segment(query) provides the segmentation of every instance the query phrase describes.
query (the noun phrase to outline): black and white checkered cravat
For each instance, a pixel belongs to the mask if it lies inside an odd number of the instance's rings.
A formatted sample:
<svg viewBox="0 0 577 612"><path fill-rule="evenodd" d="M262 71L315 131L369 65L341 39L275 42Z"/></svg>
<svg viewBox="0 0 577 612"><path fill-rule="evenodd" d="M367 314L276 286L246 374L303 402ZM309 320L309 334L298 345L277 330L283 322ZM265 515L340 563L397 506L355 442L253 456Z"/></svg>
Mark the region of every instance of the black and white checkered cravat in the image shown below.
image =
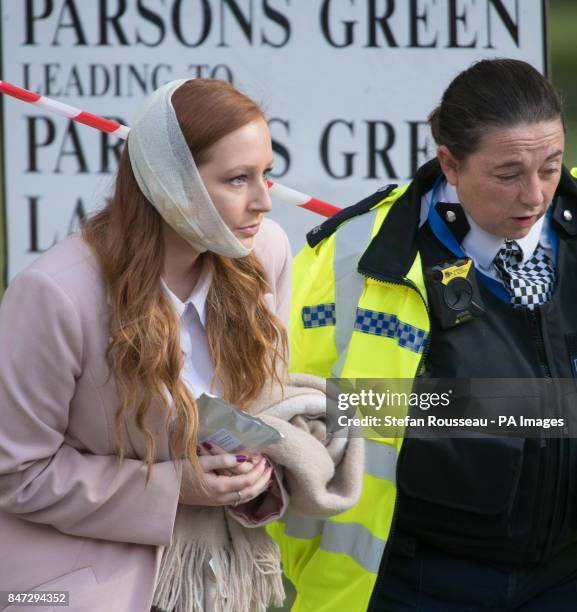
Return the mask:
<svg viewBox="0 0 577 612"><path fill-rule="evenodd" d="M502 277L506 288L511 296L512 304L517 307L525 307L532 309L537 306L548 302L552 295L555 283L555 268L550 258L543 247L539 244L531 258L522 265L523 253L517 242L513 240L507 240L495 257L494 262Z"/></svg>

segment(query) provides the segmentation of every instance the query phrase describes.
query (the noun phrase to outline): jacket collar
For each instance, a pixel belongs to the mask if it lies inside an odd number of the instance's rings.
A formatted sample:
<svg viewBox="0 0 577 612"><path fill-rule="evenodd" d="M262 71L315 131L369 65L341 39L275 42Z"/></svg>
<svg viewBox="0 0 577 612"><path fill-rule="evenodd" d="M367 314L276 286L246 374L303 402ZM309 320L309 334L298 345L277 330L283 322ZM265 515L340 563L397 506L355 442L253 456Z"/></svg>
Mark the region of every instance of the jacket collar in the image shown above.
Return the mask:
<svg viewBox="0 0 577 612"><path fill-rule="evenodd" d="M555 195L555 199L553 204L552 221L553 228L557 230L561 229L564 233L572 237L577 236L577 179L571 175L568 169L563 166L561 179Z"/></svg>
<svg viewBox="0 0 577 612"><path fill-rule="evenodd" d="M433 159L419 168L414 179L404 193L395 201L381 226L359 261L358 270L363 275L386 281L397 281L403 279L407 274L417 254L417 234L419 229L421 197L431 189L441 170L437 159Z"/></svg>
<svg viewBox="0 0 577 612"><path fill-rule="evenodd" d="M395 201L377 233L372 240L359 261L358 270L363 275L385 281L399 282L406 277L417 255L417 235L419 230L421 197L432 189L434 183L441 173L440 166L436 157L421 166L406 191ZM552 219L554 228L570 236L577 236L577 181L564 166L561 179L554 197Z"/></svg>

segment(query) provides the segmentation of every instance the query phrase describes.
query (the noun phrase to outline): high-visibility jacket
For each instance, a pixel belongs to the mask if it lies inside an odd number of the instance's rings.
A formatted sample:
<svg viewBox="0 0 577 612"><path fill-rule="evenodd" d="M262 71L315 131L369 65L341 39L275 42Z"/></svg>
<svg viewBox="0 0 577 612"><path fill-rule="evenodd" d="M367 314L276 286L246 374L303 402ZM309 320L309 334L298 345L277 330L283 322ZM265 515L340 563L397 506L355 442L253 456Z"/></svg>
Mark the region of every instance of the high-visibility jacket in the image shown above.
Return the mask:
<svg viewBox="0 0 577 612"><path fill-rule="evenodd" d="M407 207L420 207L421 196L430 190L441 170L435 160L421 168L411 184L393 190L380 199L377 194L359 205L366 211L345 221L317 244L307 246L295 257L291 319L291 371L307 372L328 378L413 378L424 361L430 327L428 307L420 256L414 245L405 242L418 228L407 226L415 222L415 215L406 215ZM310 519L288 512L283 519L268 526L268 531L280 546L284 572L298 591L292 612L346 612L367 610L389 539L396 505L396 467L403 440L399 438L373 438L366 441L365 470L361 498L351 510L325 520ZM577 167L571 173L577 178Z"/></svg>

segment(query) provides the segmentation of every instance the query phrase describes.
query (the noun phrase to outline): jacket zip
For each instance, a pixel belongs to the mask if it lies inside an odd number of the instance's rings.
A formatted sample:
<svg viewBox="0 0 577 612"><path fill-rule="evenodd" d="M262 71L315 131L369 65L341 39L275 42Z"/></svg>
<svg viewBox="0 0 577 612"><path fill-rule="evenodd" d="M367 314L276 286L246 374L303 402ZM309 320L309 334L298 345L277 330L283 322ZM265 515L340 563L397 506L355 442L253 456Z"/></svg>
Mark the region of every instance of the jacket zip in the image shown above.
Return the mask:
<svg viewBox="0 0 577 612"><path fill-rule="evenodd" d="M546 355L545 347L540 327L540 319L539 310L535 311L527 309L526 312L527 320L529 324L531 334L537 350L540 368L544 378L552 378L552 376L548 363Z"/></svg>
<svg viewBox="0 0 577 612"><path fill-rule="evenodd" d="M559 511L559 496L563 466L564 452L564 440L561 438L548 440L546 458L548 464L555 453L557 456L557 469L555 470L548 465L548 469L546 470L547 478L554 481L553 494L553 506L550 514L549 531L542 548L540 556L540 562L544 562L547 558L552 550L554 533L555 520ZM540 322L541 320L540 311L538 310L527 310L527 315L533 339L537 348L541 370L545 378L552 379L552 374L547 359L544 340L542 334Z"/></svg>
<svg viewBox="0 0 577 612"><path fill-rule="evenodd" d="M377 584L384 571L390 555L393 538L396 529L398 505L399 501L398 489L399 471L399 462L397 458L395 470L395 485L397 489L389 533L386 545L379 565L379 569L376 582L367 608L367 612L373 611L375 605L374 598L377 591ZM408 287L416 292L422 301L426 311L429 323L429 330L432 329L431 315L426 301L418 288L413 282L408 279L392 279L378 274L359 271L364 277L385 284ZM428 354L430 345L430 340L426 345L416 370L415 377L420 372Z"/></svg>

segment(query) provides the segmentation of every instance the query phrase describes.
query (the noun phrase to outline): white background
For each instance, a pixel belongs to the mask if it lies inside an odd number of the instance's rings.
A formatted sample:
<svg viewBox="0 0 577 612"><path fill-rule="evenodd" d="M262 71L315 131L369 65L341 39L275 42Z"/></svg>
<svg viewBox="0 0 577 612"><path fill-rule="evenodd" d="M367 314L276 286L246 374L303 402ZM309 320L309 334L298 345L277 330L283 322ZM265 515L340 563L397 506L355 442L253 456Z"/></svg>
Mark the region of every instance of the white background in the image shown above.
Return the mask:
<svg viewBox="0 0 577 612"><path fill-rule="evenodd" d="M341 206L352 204L387 182L404 182L411 176L410 123L424 122L453 76L481 57L507 56L523 59L545 71L543 0L235 0L2 0L2 79L97 114L118 117L129 124L144 96L169 79L198 76L196 65L204 65L202 77L218 66L213 76L224 79L230 73L236 86L262 103L270 119L273 139L291 155L288 171L285 156L277 155L275 171L284 175L276 181ZM17 100L4 98L3 138L9 279L43 251L75 228L75 211L79 201L86 212L101 204L113 180L113 162L102 172L103 135L88 127L76 125L77 143L73 142L68 121ZM304 243L304 234L322 218L276 201L273 215L288 231L295 251ZM426 125L417 129L418 165L434 155L435 151ZM381 155L369 152L371 128L377 149L385 148L394 131L387 154L393 172L388 172ZM328 160L322 161L321 142L330 122L336 121L329 135ZM33 238L30 198L37 200L36 232ZM351 166L349 178L333 178L329 173L344 174L348 158ZM32 146L31 122L35 122L37 142L46 146ZM507 31L506 16L518 34L518 41ZM30 172L30 157L35 151L37 171ZM144 89L130 73L130 69L144 78ZM48 117L55 133L51 134L43 117ZM389 15L386 21L371 20L371 11L377 18ZM91 91L91 73L96 76L95 91ZM103 20L118 14L118 21ZM320 24L324 10L326 29Z"/></svg>

